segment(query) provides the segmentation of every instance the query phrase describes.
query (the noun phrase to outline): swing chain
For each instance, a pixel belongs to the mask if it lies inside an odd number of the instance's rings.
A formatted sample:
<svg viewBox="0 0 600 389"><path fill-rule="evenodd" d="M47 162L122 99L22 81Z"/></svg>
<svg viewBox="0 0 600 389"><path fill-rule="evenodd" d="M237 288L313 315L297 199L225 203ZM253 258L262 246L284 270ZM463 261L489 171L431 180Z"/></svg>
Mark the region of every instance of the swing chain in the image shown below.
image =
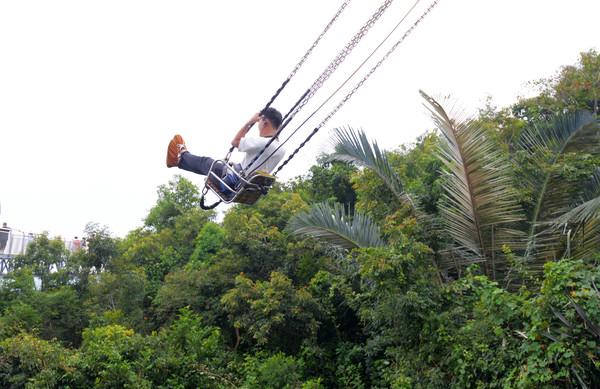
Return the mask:
<svg viewBox="0 0 600 389"><path fill-rule="evenodd" d="M325 125L342 107L363 85L370 77L396 49L413 31L440 1L441 0L434 0L429 6L404 34L386 53L370 70L338 104L321 122L317 127L319 128Z"/></svg>
<svg viewBox="0 0 600 389"><path fill-rule="evenodd" d="M262 155L271 144L294 117L309 101L332 74L352 51L371 28L379 19L395 0L385 0L381 6L376 11L363 25L353 37L331 62L312 85L296 103L292 108L285 116L283 124L278 130L276 134L253 159L248 166L252 166Z"/></svg>
<svg viewBox="0 0 600 389"><path fill-rule="evenodd" d="M310 140L318 131L321 127L316 127L309 135L294 151L281 165L277 167L273 174L276 177L279 172L279 171L283 169L294 157Z"/></svg>
<svg viewBox="0 0 600 389"><path fill-rule="evenodd" d="M309 92L299 105L297 105L293 112L289 114L289 121L301 110L329 78L333 73L352 51L366 34L375 24L387 9L393 2L393 0L386 0L345 46L317 79L309 89Z"/></svg>
<svg viewBox="0 0 600 389"><path fill-rule="evenodd" d="M307 59L323 37L345 9L352 0L345 0L336 13L321 33L313 43L312 45L292 71L288 77L288 80L292 78L297 72Z"/></svg>
<svg viewBox="0 0 600 389"><path fill-rule="evenodd" d="M298 63L287 78L278 89L261 111L262 112L269 108L274 101L287 85L307 59L318 44L351 1L352 0L345 0L336 13L326 26L324 29ZM286 117L287 118L292 111L298 112L294 110L306 97L310 90L305 93ZM226 163L231 156L234 149L233 145L224 159ZM253 160L248 166L252 165L266 149L268 146L267 144L264 149ZM394 0L387 0L386 3L390 2ZM383 11L380 11L380 16ZM282 127L279 132L283 129ZM387 8L388 4L385 8Z"/></svg>
<svg viewBox="0 0 600 389"><path fill-rule="evenodd" d="M276 176L279 171L291 161L294 157L306 144L341 108L357 91L382 64L412 32L432 10L439 2L441 0L434 0L429 6L404 34L370 70L340 102L321 122L294 151L272 174Z"/></svg>
<svg viewBox="0 0 600 389"><path fill-rule="evenodd" d="M392 3L394 0L386 0L344 48L338 54L325 70L286 116L288 122L302 109L331 75L357 45L364 36L378 20ZM269 107L310 55L313 50L350 2L352 0L345 0L334 16L306 53L268 103L265 108ZM204 199L209 190L208 185L205 184L201 197L201 207L204 209L212 209L221 202L219 201L211 206L205 208ZM292 158L318 130L317 127L313 132L293 154ZM231 147L224 160L227 164L235 147ZM271 142L269 142L265 147L253 160L250 165L261 156L264 152ZM283 165L279 167L275 173L276 174L291 158L288 158ZM278 133L284 129L280 128Z"/></svg>

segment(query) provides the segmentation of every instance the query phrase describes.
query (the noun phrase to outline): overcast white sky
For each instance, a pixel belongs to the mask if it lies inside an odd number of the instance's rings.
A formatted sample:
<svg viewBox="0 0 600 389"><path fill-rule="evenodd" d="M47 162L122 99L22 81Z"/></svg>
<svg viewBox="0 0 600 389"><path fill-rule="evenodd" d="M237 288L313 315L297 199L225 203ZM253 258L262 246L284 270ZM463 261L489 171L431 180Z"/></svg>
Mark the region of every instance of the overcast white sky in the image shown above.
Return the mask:
<svg viewBox="0 0 600 389"><path fill-rule="evenodd" d="M45 231L68 238L81 234L87 221L107 225L115 235L122 236L139 225L156 200L156 189L179 171L165 168L165 150L174 133L181 133L193 153L223 157L236 130L265 104L340 5L342 1L304 0L156 1L146 0L64 1L0 0L0 221L27 232ZM600 0L443 0L398 50L280 176L285 179L305 173L327 142L329 129L343 124L363 129L388 150L410 142L432 126L417 92L420 88L435 96L450 95L469 111L482 106L489 95L498 106L510 105L520 95L531 94L525 82L553 75L562 65L575 64L581 51L600 48ZM381 2L354 0L336 25L274 106L285 112ZM348 74L391 28L414 0L398 0L338 72ZM308 115L341 78L333 76L303 113ZM200 185L201 177L183 171L183 175ZM415 13L420 13L429 2L423 0ZM324 109L318 120L330 110Z"/></svg>

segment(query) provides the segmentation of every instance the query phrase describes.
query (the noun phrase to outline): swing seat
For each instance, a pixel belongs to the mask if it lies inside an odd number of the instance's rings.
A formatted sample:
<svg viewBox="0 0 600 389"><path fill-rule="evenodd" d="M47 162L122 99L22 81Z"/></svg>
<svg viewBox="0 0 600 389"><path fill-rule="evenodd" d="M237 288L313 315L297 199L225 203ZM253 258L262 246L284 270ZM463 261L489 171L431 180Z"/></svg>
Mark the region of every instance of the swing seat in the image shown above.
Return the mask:
<svg viewBox="0 0 600 389"><path fill-rule="evenodd" d="M275 182L275 176L260 170L253 172L251 176L247 178L242 176L234 169L231 166L227 165L228 172L236 177L238 182L233 187L215 174L211 169L206 180L206 186L211 190L225 203L239 203L251 205L255 203L262 195L266 195L268 191Z"/></svg>
<svg viewBox="0 0 600 389"><path fill-rule="evenodd" d="M275 177L263 171L257 171L239 188L232 200L234 202L252 205L263 195L265 195L275 182Z"/></svg>

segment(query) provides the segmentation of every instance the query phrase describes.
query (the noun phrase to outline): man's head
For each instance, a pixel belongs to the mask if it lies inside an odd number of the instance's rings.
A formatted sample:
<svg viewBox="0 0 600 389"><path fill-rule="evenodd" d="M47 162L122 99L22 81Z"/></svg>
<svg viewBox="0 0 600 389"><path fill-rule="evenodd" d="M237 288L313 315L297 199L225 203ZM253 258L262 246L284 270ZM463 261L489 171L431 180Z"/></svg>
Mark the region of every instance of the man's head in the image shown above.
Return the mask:
<svg viewBox="0 0 600 389"><path fill-rule="evenodd" d="M276 132L282 122L282 115L279 111L274 108L270 107L260 112L259 127L259 131L261 136L273 136Z"/></svg>

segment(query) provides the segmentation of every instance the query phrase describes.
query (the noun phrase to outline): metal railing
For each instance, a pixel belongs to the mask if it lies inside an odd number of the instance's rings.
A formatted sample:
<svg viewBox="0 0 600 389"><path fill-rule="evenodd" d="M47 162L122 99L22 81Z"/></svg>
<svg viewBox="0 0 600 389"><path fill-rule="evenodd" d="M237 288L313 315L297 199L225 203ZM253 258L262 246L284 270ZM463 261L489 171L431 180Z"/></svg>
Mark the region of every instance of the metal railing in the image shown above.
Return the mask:
<svg viewBox="0 0 600 389"><path fill-rule="evenodd" d="M39 236L39 234L27 233L22 231L0 228L0 274L5 274L11 270L12 260L15 256L25 254L29 245ZM66 249L72 252L85 248L85 244L83 240L76 239L72 240L67 240L61 239L64 243Z"/></svg>

